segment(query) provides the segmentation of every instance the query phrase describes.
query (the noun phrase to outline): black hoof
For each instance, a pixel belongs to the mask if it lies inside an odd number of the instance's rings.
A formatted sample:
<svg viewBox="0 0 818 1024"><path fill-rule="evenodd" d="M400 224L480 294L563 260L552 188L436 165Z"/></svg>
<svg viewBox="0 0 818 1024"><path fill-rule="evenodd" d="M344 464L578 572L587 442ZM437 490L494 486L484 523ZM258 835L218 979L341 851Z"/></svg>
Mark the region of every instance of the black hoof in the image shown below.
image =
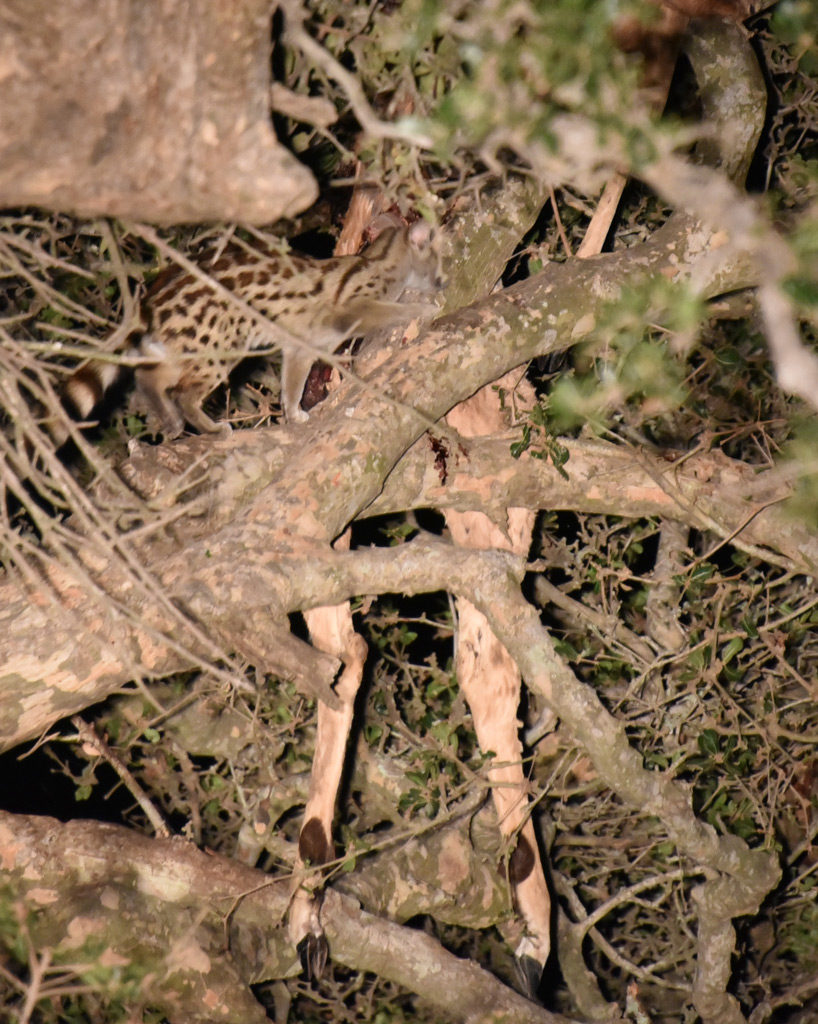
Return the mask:
<svg viewBox="0 0 818 1024"><path fill-rule="evenodd" d="M325 936L309 933L297 944L297 951L305 979L310 983L321 978L325 969L328 958L328 946Z"/></svg>
<svg viewBox="0 0 818 1024"><path fill-rule="evenodd" d="M521 990L531 1001L538 1001L538 992L544 967L532 957L524 955L519 958L515 957L515 965Z"/></svg>

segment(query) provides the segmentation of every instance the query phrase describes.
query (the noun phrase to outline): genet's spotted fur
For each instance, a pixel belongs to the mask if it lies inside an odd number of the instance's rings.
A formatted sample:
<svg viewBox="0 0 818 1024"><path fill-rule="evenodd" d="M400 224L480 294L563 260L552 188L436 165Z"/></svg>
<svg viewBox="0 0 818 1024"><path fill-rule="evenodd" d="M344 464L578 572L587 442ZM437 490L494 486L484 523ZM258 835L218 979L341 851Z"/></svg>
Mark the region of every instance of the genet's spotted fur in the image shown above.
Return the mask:
<svg viewBox="0 0 818 1024"><path fill-rule="evenodd" d="M158 418L165 438L177 437L187 423L202 432L221 432L230 428L211 419L202 409L203 400L224 381L237 364L250 353L280 346L283 351L281 393L286 420L303 422L309 415L299 407L304 387L317 352L333 353L348 338L394 327L435 311L431 302L400 303L405 290L431 297L442 285L439 260L427 224L419 222L408 227L387 227L361 255L319 260L299 255L240 248L201 268L205 273L247 305L242 307L203 280L180 269L169 269L155 281L142 304L143 330L131 340L130 356L140 361L135 370L136 386ZM87 418L117 377L117 364L91 362L80 368L65 384L65 397L80 418Z"/></svg>

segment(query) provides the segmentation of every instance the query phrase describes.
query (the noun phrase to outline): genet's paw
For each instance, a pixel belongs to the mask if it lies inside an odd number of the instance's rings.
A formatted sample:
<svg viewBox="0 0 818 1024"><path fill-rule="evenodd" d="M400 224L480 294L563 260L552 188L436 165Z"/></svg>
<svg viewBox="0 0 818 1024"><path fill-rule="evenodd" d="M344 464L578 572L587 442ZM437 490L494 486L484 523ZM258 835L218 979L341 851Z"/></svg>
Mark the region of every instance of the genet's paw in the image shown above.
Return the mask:
<svg viewBox="0 0 818 1024"><path fill-rule="evenodd" d="M300 406L296 406L296 408L291 410L286 414L285 418L287 422L304 423L309 420L309 413L301 408Z"/></svg>

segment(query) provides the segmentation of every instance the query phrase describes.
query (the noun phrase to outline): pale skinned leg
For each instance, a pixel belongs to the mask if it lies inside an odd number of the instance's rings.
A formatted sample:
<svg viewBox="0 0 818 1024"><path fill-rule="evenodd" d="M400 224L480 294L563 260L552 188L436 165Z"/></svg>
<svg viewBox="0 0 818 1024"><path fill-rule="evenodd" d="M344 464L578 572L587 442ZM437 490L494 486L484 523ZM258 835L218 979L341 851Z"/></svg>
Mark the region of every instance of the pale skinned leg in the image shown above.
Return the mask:
<svg viewBox="0 0 818 1024"><path fill-rule="evenodd" d="M299 406L309 374L316 357L311 354L284 351L282 362L281 385L281 403L287 422L306 422L309 418L309 414Z"/></svg>
<svg viewBox="0 0 818 1024"><path fill-rule="evenodd" d="M521 677L515 662L493 633L484 615L467 600L458 599L458 627L456 661L459 684L471 709L480 749L495 752L489 776L501 834L510 840L508 873L517 908L526 930L515 951L523 980L531 995L535 993L550 950L550 897L528 808L527 786L522 764L522 748L517 717L521 690ZM505 531L481 512L447 512L446 520L453 542L460 546L484 549L497 548L528 554L536 514L526 509L508 508ZM477 436L506 428L507 424L497 390L488 386L449 413L447 422L465 436ZM530 401L530 390L516 371L496 383Z"/></svg>
<svg viewBox="0 0 818 1024"><path fill-rule="evenodd" d="M367 651L366 643L354 630L350 605L346 604L320 608L303 613L313 640L317 648L343 659L344 667L335 686L341 705L337 711L319 701L317 730L309 793L299 840L299 850L295 870L296 885L289 912L288 925L290 937L299 953L307 977L319 977L326 962L327 947L320 921L320 898L312 891L320 885L320 874L309 872L308 867L317 867L334 858L332 827L338 790L343 770L356 697L362 677Z"/></svg>
<svg viewBox="0 0 818 1024"><path fill-rule="evenodd" d="M520 698L521 679L516 664L494 634L482 613L462 597L458 602L458 631L456 661L458 682L470 707L480 749L495 754L488 772L501 835L509 839L508 874L517 909L524 921L525 932L515 951L527 989L534 994L550 950L550 899L529 810L527 787L522 764L522 747L517 716ZM447 521L454 540L464 546L475 546L463 541L462 519L477 516L485 520L481 513L458 514L457 524L449 514ZM496 533L494 547L509 547L508 542L496 527L490 524ZM474 529L465 534L469 541L475 539ZM522 510L509 510L523 513L533 521L533 515Z"/></svg>

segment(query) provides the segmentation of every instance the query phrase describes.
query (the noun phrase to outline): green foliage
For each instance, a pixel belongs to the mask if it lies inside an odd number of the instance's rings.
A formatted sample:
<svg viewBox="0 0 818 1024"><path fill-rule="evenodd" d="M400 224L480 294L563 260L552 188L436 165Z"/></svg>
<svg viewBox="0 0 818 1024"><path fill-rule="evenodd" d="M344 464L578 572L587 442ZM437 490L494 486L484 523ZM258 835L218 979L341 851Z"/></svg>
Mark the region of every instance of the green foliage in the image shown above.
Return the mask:
<svg viewBox="0 0 818 1024"><path fill-rule="evenodd" d="M784 286L792 299L802 307L805 313L815 319L815 308L818 304L818 164L814 163L810 166L804 165L804 176L798 180L802 190L810 192L814 205L812 211L802 216L790 237L794 254L798 263L798 269L785 280ZM814 347L815 341L814 334L811 339Z"/></svg>
<svg viewBox="0 0 818 1024"><path fill-rule="evenodd" d="M805 521L815 527L818 523L818 461L815 456L818 444L818 424L813 417L795 420L793 434L785 449L785 455L792 466L798 469L793 493L788 503L788 509L795 519Z"/></svg>
<svg viewBox="0 0 818 1024"><path fill-rule="evenodd" d="M641 428L647 422L676 411L687 397L683 383L685 368L680 358L702 316L701 303L691 294L660 279L643 287L625 289L604 307L592 329L576 352L574 373L556 381L549 396L548 416L551 427L556 434L588 424L597 432L605 430L614 418L625 418L629 425Z"/></svg>
<svg viewBox="0 0 818 1024"><path fill-rule="evenodd" d="M343 64L354 67L370 96L390 97L399 123L431 136L432 154L423 158L430 173L478 170L481 163L536 163L540 148L569 162L573 154L561 151L556 119L577 113L595 125L601 142L627 154L634 166L656 155L655 133L672 133L671 122L651 123L637 97L640 61L624 54L613 44L613 21L636 10L648 22L656 17L652 6L635 0L609 7L596 0L518 3L513 0L492 0L488 3L451 5L415 0L363 9L352 5L339 6L332 0L317 0L310 6L315 24L334 24L322 41ZM419 172L418 155L402 144L369 139L356 155L402 209L411 203L428 213L440 213L441 204ZM293 127L294 146L302 153L314 152L322 142L303 139L304 128ZM291 70L290 84L307 71L295 64ZM343 92L335 93L339 108L347 106Z"/></svg>
<svg viewBox="0 0 818 1024"><path fill-rule="evenodd" d="M453 132L477 145L498 130L510 136L516 131L549 144L553 139L548 125L556 114L576 110L600 116L612 114L620 119L636 78L625 73L625 62L611 42L609 22L595 0L569 4L537 3L525 8L508 0L498 0L462 12L463 16L454 20L444 6L437 6L436 19L426 18L427 37L422 42L423 50L431 46L436 36L448 36L450 52L456 47L460 76L454 80L436 112L441 128L441 144L449 146Z"/></svg>
<svg viewBox="0 0 818 1024"><path fill-rule="evenodd" d="M807 875L797 880L793 888L793 899L788 910L787 919L783 924L779 937L778 954L784 957L791 957L807 969L818 969L818 883L813 875Z"/></svg>
<svg viewBox="0 0 818 1024"><path fill-rule="evenodd" d="M733 833L753 844L759 841L758 826L754 818L754 803L745 795L739 796L742 790L742 780L751 774L757 765L758 743L753 736L743 740L736 734L723 735L713 728L705 728L697 737L698 754L688 759L686 767L698 770L694 787L694 805L699 813L719 831Z"/></svg>
<svg viewBox="0 0 818 1024"><path fill-rule="evenodd" d="M26 928L21 920L21 913L22 909L16 899L16 895L5 884L0 890L0 944L17 963L21 965L27 962Z"/></svg>
<svg viewBox="0 0 818 1024"><path fill-rule="evenodd" d="M131 1018L132 1007L142 1005L142 987L149 968L141 965L138 956L119 966L103 966L104 954L110 952L107 937L88 937L68 954L58 949L48 948L37 938L52 926L46 908L23 914L20 894L3 887L0 891L0 946L4 954L4 982L16 977L19 984L18 999L0 1002L6 1020L22 1019L23 1005L28 1009L26 1019L44 1024L65 1024L75 1021L79 1024L116 1024ZM32 978L29 968L41 958L42 977ZM150 1021L160 1019L147 1007L141 1020Z"/></svg>
<svg viewBox="0 0 818 1024"><path fill-rule="evenodd" d="M568 474L564 468L570 457L570 452L551 429L551 424L548 414L549 398L545 397L537 404L527 411L526 421L522 424L522 436L520 440L512 443L509 451L514 459L518 459L527 450L533 458L551 461L554 467L565 480L569 479Z"/></svg>
<svg viewBox="0 0 818 1024"><path fill-rule="evenodd" d="M781 44L788 47L799 70L806 76L818 77L818 47L816 43L816 25L818 25L818 8L813 0L785 0L774 9L771 21L772 32Z"/></svg>

